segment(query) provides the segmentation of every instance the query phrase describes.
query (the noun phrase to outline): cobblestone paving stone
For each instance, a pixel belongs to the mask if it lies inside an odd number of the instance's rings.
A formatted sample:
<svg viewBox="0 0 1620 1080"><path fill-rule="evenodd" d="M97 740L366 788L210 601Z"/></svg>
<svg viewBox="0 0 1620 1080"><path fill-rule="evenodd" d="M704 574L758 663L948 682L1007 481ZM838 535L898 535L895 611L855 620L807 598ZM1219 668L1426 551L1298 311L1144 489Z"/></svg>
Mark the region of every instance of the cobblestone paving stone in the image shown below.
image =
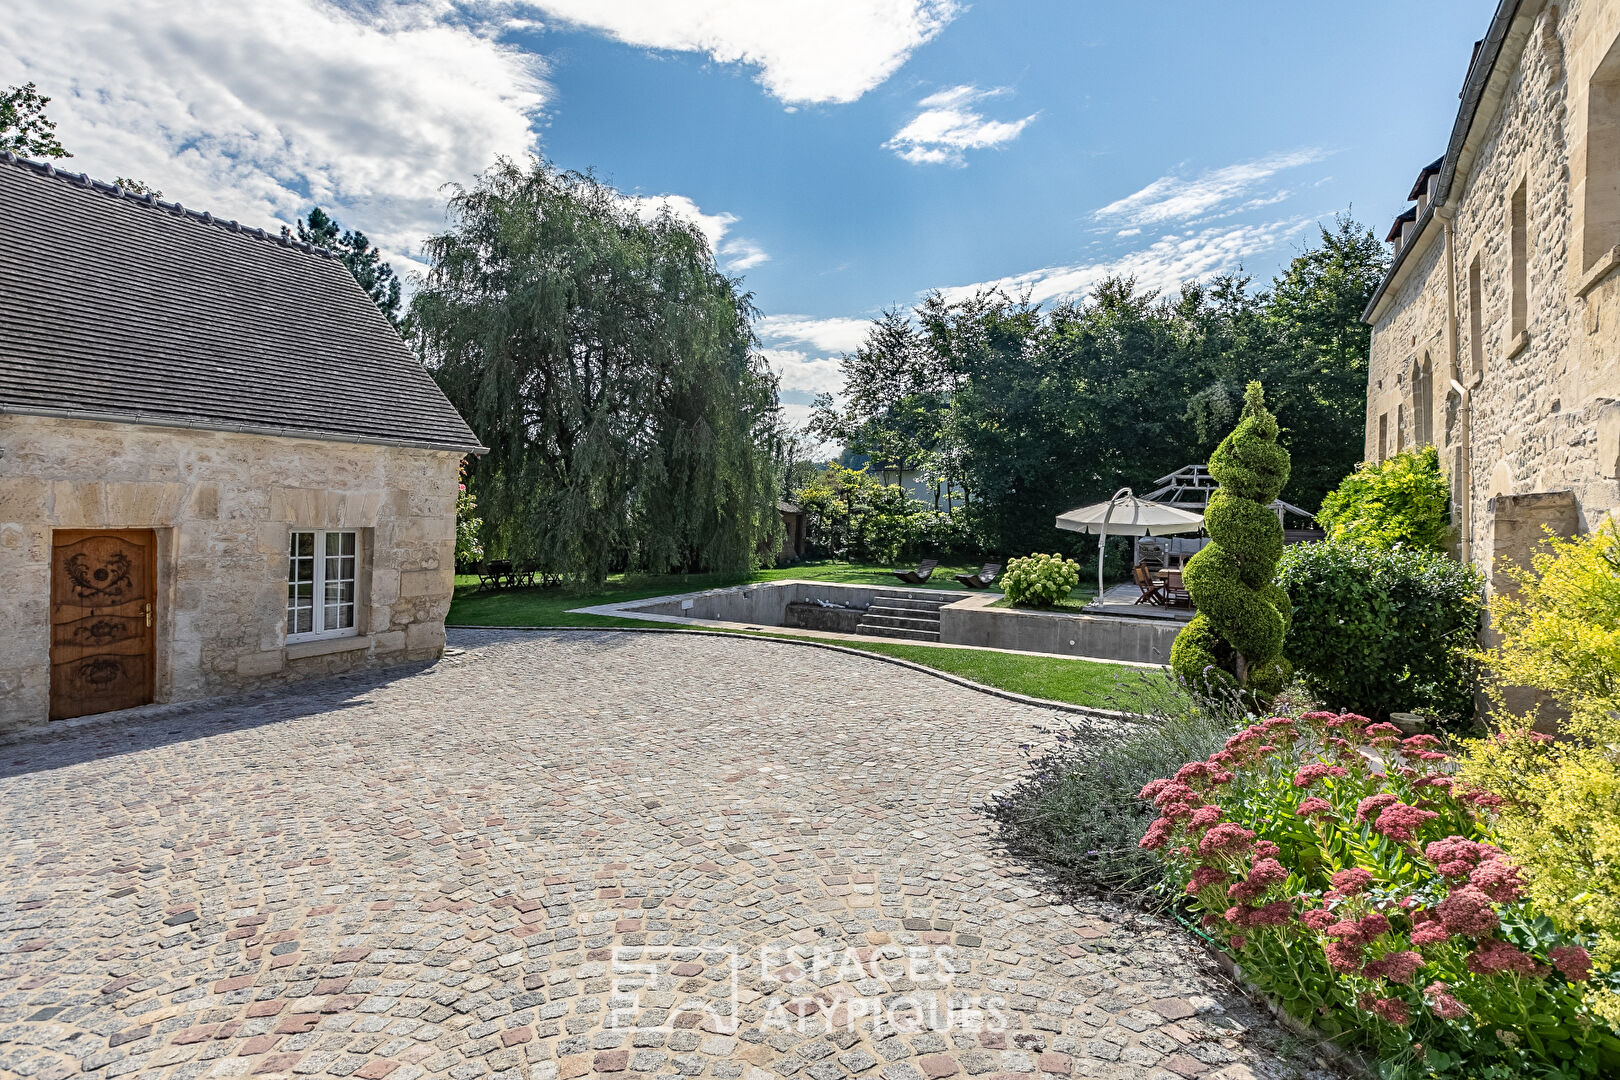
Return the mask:
<svg viewBox="0 0 1620 1080"><path fill-rule="evenodd" d="M874 661L761 641L669 636L456 632L460 652L433 666L309 684L223 705L165 709L137 721L60 730L0 749L0 1073L25 1077L318 1077L558 1080L584 1075L913 1080L984 1076L1234 1080L1305 1073L1276 1028L1223 991L1183 936L1108 907L1057 904L995 850L980 805L1024 767L1022 750L1058 717Z"/></svg>

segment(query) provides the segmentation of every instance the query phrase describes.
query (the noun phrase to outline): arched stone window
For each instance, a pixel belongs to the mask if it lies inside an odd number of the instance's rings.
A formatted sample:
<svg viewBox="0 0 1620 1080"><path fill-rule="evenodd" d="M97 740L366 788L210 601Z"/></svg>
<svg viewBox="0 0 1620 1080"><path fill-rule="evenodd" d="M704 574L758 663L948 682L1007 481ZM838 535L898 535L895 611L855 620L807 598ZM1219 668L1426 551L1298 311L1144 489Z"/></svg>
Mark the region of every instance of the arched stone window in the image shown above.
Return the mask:
<svg viewBox="0 0 1620 1080"><path fill-rule="evenodd" d="M1581 202L1583 216L1581 241L1583 269L1589 271L1612 250L1620 245L1620 40L1612 44L1588 84L1583 192Z"/></svg>
<svg viewBox="0 0 1620 1080"><path fill-rule="evenodd" d="M1416 448L1434 443L1433 416L1434 411L1433 396L1433 367L1431 357L1425 353L1420 364L1414 364L1412 376L1413 416L1413 443Z"/></svg>

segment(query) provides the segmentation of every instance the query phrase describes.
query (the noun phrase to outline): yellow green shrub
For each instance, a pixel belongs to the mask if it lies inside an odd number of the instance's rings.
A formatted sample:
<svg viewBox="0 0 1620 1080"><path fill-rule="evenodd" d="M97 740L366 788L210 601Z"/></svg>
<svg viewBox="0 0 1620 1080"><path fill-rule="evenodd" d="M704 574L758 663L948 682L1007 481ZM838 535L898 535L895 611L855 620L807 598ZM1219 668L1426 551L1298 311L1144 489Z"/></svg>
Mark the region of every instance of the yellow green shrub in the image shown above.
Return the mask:
<svg viewBox="0 0 1620 1080"><path fill-rule="evenodd" d="M1620 971L1620 532L1612 522L1587 537L1550 541L1528 571L1511 572L1519 588L1514 595L1497 594L1489 606L1501 642L1480 657L1497 681L1491 690L1500 718L1498 735L1472 744L1459 772L1463 783L1501 798L1495 825L1503 847L1524 871L1532 904L1567 931L1589 935L1595 970L1608 973ZM1532 730L1536 716L1511 717L1503 704L1503 686L1531 686L1548 692L1566 715L1559 741ZM1613 977L1589 983L1589 1006L1612 1025L1620 1026L1620 998Z"/></svg>
<svg viewBox="0 0 1620 1080"><path fill-rule="evenodd" d="M1499 592L1490 602L1491 621L1503 640L1484 658L1501 685L1532 686L1549 692L1569 714L1564 728L1573 736L1607 743L1620 742L1620 528L1612 520L1590 535L1573 539L1551 538L1546 545L1547 550L1534 556L1530 570L1507 570L1519 587L1515 596Z"/></svg>

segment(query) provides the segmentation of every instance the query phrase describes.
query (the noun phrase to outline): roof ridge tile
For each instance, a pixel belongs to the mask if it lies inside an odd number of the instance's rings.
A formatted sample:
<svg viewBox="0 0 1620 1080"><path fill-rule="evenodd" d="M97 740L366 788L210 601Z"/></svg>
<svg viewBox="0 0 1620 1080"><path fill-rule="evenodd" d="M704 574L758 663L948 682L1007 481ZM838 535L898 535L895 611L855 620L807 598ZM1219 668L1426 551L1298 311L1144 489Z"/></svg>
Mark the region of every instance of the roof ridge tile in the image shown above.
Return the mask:
<svg viewBox="0 0 1620 1080"><path fill-rule="evenodd" d="M177 200L171 203L160 200L152 193L139 193L126 189L119 183L92 178L85 172L75 173L59 170L49 161L35 161L8 149L0 152L0 163L28 169L41 174L94 190L120 200L190 218L235 233L246 234L272 243L277 239L262 228L256 230L242 225L235 219L228 220L216 218L208 211L188 210ZM338 254L329 248L304 241L284 242L280 246L293 248L327 259L338 258Z"/></svg>

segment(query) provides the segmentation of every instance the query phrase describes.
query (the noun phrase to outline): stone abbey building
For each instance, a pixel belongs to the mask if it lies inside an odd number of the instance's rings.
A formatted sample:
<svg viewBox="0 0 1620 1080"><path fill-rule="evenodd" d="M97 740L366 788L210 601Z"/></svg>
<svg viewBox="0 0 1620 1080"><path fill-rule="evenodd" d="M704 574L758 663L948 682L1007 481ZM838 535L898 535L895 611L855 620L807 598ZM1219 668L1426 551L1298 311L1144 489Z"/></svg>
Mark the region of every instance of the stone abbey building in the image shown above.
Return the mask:
<svg viewBox="0 0 1620 1080"><path fill-rule="evenodd" d="M1451 480L1460 556L1489 571L1503 559L1522 563L1548 526L1564 536L1589 531L1620 507L1620 2L1577 0L1565 4L1502 0L1468 70L1455 125L1443 157L1422 170L1409 196L1413 203L1388 234L1396 257L1364 316L1372 327L1365 454L1379 461L1400 450L1433 443Z"/></svg>
<svg viewBox="0 0 1620 1080"><path fill-rule="evenodd" d="M220 694L309 675L437 657L452 589L458 463L480 443L340 260L325 250L0 153L0 730L47 720Z"/></svg>

